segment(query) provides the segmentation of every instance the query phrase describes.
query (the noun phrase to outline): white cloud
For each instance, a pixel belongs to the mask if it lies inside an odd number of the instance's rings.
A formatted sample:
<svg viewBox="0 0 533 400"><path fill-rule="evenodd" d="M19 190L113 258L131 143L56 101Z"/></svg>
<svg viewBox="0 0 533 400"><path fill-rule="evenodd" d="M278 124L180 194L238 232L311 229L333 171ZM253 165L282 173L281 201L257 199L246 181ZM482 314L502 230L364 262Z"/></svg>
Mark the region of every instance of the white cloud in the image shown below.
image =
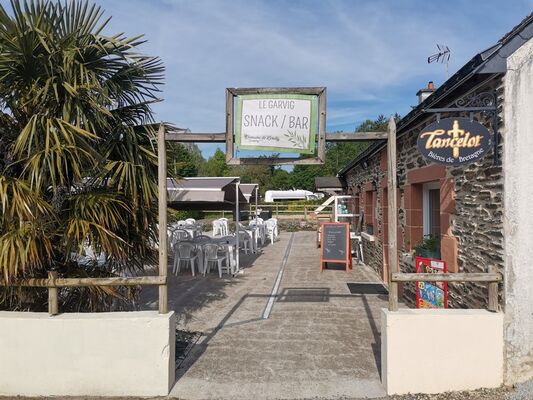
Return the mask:
<svg viewBox="0 0 533 400"><path fill-rule="evenodd" d="M446 43L452 50L451 72L458 68L478 51L491 44L525 16L529 1L507 10L490 6L455 1L445 6L440 2L408 1L397 2L369 1L203 1L104 1L100 2L112 17L110 31L124 30L128 35L145 33L147 41L142 50L147 53L161 56L166 66L166 84L162 95L166 102L156 106L158 117L197 132L224 131L225 87L282 86L327 86L330 104L340 103L328 109L328 126L339 126L372 117L379 113L388 114L398 110L397 104L406 109L418 87L412 87L406 93L406 85L416 81L420 87L432 76L442 77L444 73L440 66L428 66L424 60L435 50L435 43ZM505 13L509 16L503 22L500 13ZM499 25L487 20L489 17L499 21Z"/></svg>

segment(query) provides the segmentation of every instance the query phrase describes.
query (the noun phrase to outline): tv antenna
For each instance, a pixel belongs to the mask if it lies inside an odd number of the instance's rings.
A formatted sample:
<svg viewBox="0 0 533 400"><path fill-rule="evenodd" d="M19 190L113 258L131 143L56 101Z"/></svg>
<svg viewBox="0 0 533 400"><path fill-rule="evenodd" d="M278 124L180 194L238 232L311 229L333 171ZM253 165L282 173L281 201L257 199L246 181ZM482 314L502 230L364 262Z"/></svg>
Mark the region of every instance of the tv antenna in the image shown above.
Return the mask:
<svg viewBox="0 0 533 400"><path fill-rule="evenodd" d="M450 58L450 54L451 52L448 46L444 45L441 45L437 44L437 47L439 52L430 56L429 56L427 60L428 64L435 62L439 62L446 65L446 79L450 78L449 77L448 68Z"/></svg>

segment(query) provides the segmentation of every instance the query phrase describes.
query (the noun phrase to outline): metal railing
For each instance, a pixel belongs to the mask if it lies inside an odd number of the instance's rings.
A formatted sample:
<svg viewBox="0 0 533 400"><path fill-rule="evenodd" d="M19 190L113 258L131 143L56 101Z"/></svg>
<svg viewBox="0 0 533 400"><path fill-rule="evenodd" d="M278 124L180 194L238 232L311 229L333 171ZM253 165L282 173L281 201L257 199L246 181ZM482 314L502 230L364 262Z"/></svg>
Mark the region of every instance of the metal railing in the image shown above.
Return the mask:
<svg viewBox="0 0 533 400"><path fill-rule="evenodd" d="M398 273L390 273L389 296L389 311L398 311L398 282L417 282L421 281L430 282L454 282L458 283L469 282L483 282L488 283L488 305L487 310L497 312L499 307L498 296L498 284L503 281L503 277L495 266L491 266L488 273Z"/></svg>

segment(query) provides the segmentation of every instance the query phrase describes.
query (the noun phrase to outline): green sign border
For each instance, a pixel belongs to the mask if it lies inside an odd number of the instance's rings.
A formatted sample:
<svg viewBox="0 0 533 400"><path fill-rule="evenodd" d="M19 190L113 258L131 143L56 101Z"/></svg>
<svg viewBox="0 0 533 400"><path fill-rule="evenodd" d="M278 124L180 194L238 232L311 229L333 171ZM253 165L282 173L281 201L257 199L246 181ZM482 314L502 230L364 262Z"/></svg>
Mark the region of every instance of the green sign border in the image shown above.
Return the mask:
<svg viewBox="0 0 533 400"><path fill-rule="evenodd" d="M315 154L316 126L318 111L318 96L314 95L290 94L258 94L256 95L237 95L237 101L236 120L235 127L236 145L238 150L245 150L266 151L303 154ZM256 146L245 146L241 145L241 132L242 110L242 100L255 100L257 99L274 99L297 100L309 100L311 104L310 135L308 149L300 149L280 147Z"/></svg>

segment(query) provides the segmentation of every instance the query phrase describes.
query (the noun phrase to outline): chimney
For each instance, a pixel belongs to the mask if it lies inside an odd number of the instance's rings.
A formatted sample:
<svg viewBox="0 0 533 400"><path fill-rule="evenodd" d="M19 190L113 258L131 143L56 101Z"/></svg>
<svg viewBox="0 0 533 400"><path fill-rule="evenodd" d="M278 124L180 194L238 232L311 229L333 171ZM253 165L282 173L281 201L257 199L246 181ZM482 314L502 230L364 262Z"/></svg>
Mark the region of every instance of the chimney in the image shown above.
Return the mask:
<svg viewBox="0 0 533 400"><path fill-rule="evenodd" d="M436 90L433 81L429 81L431 82L428 82L427 88L421 89L415 94L417 95L419 100L418 104L422 103L426 98L427 98Z"/></svg>

